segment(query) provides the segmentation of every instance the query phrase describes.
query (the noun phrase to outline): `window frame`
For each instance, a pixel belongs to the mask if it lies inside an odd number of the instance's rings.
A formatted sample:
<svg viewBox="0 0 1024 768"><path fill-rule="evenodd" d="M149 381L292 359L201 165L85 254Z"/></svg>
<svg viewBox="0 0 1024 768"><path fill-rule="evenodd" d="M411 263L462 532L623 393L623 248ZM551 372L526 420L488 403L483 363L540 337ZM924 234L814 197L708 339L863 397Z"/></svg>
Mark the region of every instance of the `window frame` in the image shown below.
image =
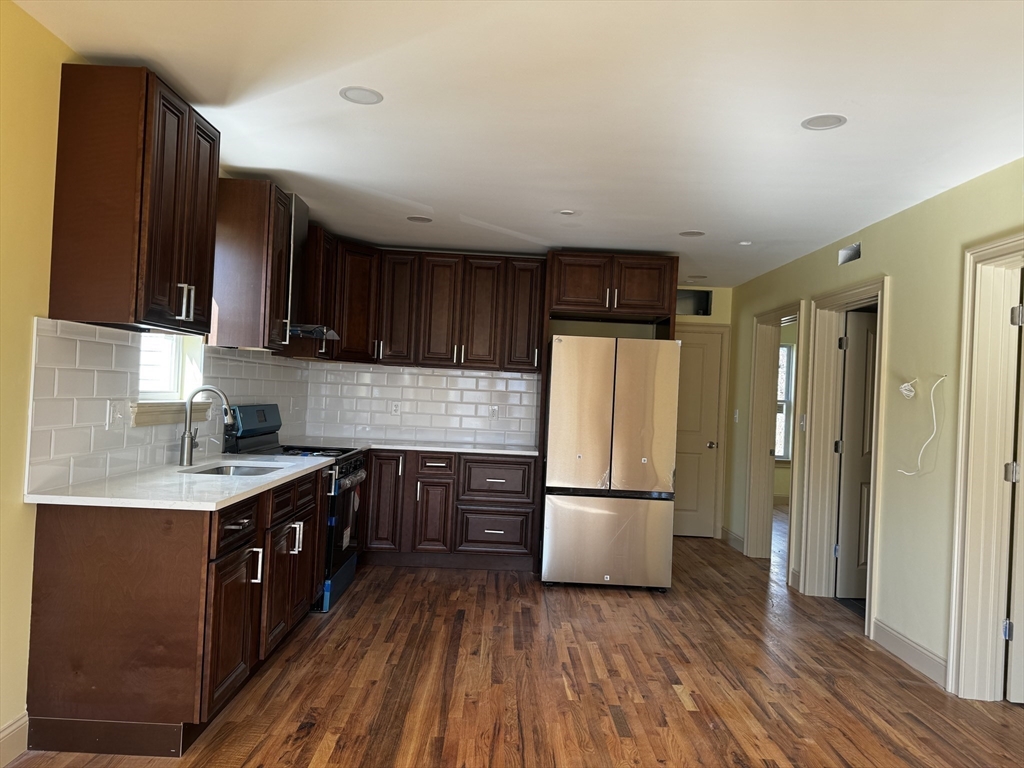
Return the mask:
<svg viewBox="0 0 1024 768"><path fill-rule="evenodd" d="M172 347L172 369L168 378L177 384L176 389L164 390L142 390L141 357L145 352L144 348L140 350L139 403L166 402L183 402L185 396L184 389L184 360L185 352L184 337L176 334L147 333L142 336L142 344L145 345L146 340L155 338L159 336L170 340Z"/></svg>

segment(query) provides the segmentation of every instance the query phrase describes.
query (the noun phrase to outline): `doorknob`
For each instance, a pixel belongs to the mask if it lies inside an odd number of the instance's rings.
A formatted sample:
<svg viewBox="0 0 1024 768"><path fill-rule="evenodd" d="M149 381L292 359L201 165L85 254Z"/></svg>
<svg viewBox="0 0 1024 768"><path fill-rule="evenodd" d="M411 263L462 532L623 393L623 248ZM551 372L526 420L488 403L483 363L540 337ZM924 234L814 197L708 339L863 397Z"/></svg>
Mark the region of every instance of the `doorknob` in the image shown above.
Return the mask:
<svg viewBox="0 0 1024 768"><path fill-rule="evenodd" d="M711 441L710 440L707 444L707 448L712 449L718 448L717 447L717 442Z"/></svg>

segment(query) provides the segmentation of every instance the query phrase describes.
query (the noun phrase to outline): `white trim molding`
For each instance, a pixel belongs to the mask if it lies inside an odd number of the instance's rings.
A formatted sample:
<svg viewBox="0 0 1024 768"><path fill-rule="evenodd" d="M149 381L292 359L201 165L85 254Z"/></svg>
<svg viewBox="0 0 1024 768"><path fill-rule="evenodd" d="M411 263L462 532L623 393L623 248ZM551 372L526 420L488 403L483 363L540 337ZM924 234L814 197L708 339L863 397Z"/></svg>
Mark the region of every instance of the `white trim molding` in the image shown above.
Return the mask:
<svg viewBox="0 0 1024 768"><path fill-rule="evenodd" d="M874 630L870 638L911 667L941 686L945 685L947 661L876 618L873 624Z"/></svg>
<svg viewBox="0 0 1024 768"><path fill-rule="evenodd" d="M948 663L946 689L964 699L1002 700L1005 651L1000 629L1006 614L1009 565L1011 484L1003 481L1002 464L1011 458L1014 432L1012 415L1016 397L1017 371L1017 345L1020 331L1009 324L1009 310L1020 301L1020 271L1024 266L1024 233L965 251L963 307L955 489L954 534Z"/></svg>
<svg viewBox="0 0 1024 768"><path fill-rule="evenodd" d="M730 547L742 553L744 550L744 539L723 526L721 530L721 539Z"/></svg>
<svg viewBox="0 0 1024 768"><path fill-rule="evenodd" d="M3 768L27 751L29 718L26 710L0 729L0 768Z"/></svg>

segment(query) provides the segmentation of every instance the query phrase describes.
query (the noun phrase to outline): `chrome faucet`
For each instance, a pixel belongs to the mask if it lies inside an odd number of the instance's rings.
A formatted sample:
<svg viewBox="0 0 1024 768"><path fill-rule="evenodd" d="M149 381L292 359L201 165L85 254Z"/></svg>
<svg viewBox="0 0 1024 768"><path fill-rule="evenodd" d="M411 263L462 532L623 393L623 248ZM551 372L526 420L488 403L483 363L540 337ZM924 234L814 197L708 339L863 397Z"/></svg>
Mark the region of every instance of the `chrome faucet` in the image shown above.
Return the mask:
<svg viewBox="0 0 1024 768"><path fill-rule="evenodd" d="M198 446L197 436L199 427L192 429L192 412L193 400L198 393L206 391L217 394L223 402L222 407L224 425L232 425L236 422L231 412L229 400L225 393L217 387L210 385L204 385L195 389L185 400L185 419L184 430L180 439L179 466L186 467L192 465L194 448Z"/></svg>

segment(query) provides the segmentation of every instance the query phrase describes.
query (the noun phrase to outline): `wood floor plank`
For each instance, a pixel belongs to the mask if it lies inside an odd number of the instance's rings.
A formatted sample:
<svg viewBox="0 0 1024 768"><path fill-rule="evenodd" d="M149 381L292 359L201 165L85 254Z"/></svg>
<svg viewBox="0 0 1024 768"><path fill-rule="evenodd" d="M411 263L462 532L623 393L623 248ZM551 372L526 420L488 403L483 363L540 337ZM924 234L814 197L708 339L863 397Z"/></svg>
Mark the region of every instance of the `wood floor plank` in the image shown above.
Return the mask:
<svg viewBox="0 0 1024 768"><path fill-rule="evenodd" d="M965 767L1024 766L1024 707L957 700L863 636L862 619L832 600L804 597L785 587L785 563L749 560L717 540L675 539L672 589L667 594L614 587L544 586L527 573L364 567L332 615L310 617L180 760L28 752L13 764L17 768L269 768L273 766L391 768L539 768L677 766ZM783 531L777 530L773 550L784 554Z"/></svg>

